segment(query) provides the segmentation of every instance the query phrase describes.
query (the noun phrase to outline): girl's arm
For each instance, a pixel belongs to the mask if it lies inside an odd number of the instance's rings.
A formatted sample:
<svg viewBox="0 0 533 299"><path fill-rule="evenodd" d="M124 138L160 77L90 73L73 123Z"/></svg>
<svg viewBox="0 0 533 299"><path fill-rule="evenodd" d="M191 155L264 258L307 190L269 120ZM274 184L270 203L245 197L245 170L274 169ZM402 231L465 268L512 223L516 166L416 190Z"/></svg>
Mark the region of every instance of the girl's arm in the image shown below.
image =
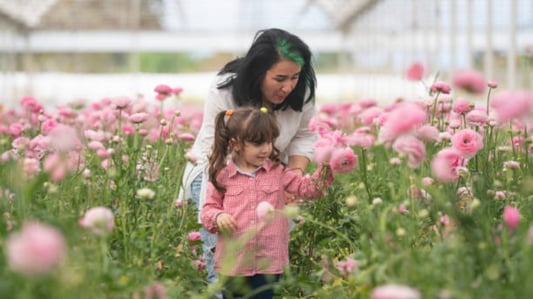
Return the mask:
<svg viewBox="0 0 533 299"><path fill-rule="evenodd" d="M288 169L284 170L282 181L286 191L297 196L305 198L317 198L323 196L326 188L332 184L334 178L331 169L328 165L320 165L312 175L307 174L303 175L300 171Z"/></svg>
<svg viewBox="0 0 533 299"><path fill-rule="evenodd" d="M209 182L207 188L207 193L205 202L201 209L200 214L200 220L202 224L206 230L212 233L218 232L218 226L216 221L218 216L224 212L222 204L223 200L223 193L218 191L213 185L213 184Z"/></svg>

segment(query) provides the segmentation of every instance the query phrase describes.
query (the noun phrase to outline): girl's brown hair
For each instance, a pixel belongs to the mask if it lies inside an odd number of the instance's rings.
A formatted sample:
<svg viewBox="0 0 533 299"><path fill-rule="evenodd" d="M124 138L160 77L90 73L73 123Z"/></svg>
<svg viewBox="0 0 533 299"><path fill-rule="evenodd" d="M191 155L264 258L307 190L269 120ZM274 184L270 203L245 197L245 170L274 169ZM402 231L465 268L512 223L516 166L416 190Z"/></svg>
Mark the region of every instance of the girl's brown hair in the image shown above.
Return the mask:
<svg viewBox="0 0 533 299"><path fill-rule="evenodd" d="M279 134L279 128L273 114L267 112L265 108L260 109L252 107L240 107L234 110L228 110L219 112L215 119L215 124L214 142L211 154L209 158L209 179L218 191L225 192L225 188L219 185L216 179L218 174L226 164L228 156L231 152L230 141L233 137L235 141L244 146L244 142L249 142L259 144L266 142L270 142L274 143ZM269 159L280 164L279 155L279 151L273 144L273 149Z"/></svg>

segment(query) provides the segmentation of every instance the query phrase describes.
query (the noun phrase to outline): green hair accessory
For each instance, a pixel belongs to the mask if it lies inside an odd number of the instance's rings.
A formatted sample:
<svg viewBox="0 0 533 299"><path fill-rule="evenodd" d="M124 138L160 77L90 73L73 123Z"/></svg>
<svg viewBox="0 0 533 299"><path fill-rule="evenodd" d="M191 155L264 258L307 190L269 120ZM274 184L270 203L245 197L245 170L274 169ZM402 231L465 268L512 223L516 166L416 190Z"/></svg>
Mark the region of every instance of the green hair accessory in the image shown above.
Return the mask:
<svg viewBox="0 0 533 299"><path fill-rule="evenodd" d="M266 107L262 107L261 106L260 111L264 113L268 113L268 109Z"/></svg>
<svg viewBox="0 0 533 299"><path fill-rule="evenodd" d="M287 40L283 39L278 39L276 44L279 51L283 57L289 60L296 62L299 66L303 66L305 64L304 60L301 56L297 51L291 51L292 46Z"/></svg>

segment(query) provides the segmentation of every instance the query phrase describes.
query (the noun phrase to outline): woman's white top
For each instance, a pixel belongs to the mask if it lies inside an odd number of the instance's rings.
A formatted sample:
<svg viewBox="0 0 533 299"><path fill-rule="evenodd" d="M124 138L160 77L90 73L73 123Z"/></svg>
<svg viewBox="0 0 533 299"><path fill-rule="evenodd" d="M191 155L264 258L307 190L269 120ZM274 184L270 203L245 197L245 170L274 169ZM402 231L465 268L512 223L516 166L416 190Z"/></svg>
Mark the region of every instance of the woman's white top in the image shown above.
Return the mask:
<svg viewBox="0 0 533 299"><path fill-rule="evenodd" d="M180 188L179 196L179 200L186 200L190 198L190 189L192 181L200 174L202 174L202 186L199 201L199 206L202 207L205 200L205 192L208 179L208 157L210 153L214 138L214 121L217 114L222 111L238 108L232 98L232 88L218 89L218 85L228 79L233 74L225 74L223 75L217 75L210 86L207 98L204 107L203 121L200 130L190 151L189 154L196 159L196 163L187 163L183 176L183 184ZM274 114L280 129L280 135L276 140L275 145L280 152L280 159L286 163L288 162L288 157L296 155L308 157L311 161L313 154L313 145L316 139L316 133L309 130L308 125L311 119L316 114L314 103L308 101L303 107L301 112L294 111L290 107L283 111L279 110L275 111Z"/></svg>

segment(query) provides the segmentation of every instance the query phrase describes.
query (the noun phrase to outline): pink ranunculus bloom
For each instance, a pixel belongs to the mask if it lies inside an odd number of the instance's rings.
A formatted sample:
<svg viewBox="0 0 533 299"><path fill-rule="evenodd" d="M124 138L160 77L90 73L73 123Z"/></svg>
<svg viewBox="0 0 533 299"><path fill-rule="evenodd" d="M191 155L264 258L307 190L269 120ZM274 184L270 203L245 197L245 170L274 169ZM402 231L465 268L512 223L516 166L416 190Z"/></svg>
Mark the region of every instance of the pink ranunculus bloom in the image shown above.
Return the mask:
<svg viewBox="0 0 533 299"><path fill-rule="evenodd" d="M456 168L463 166L463 161L464 159L461 153L457 149L453 148L444 148L435 155L433 159L431 164L432 172L433 176L437 181L445 183L456 181L458 179L459 175Z"/></svg>
<svg viewBox="0 0 533 299"><path fill-rule="evenodd" d="M42 122L41 127L42 134L48 135L52 129L56 127L57 126L57 122L55 120L51 119L47 119Z"/></svg>
<svg viewBox="0 0 533 299"><path fill-rule="evenodd" d="M14 271L29 276L36 276L48 273L58 266L64 257L66 249L66 243L61 232L55 228L48 225L37 222L30 221L24 223L21 231L11 234L7 239L5 243L5 252L8 266Z"/></svg>
<svg viewBox="0 0 533 299"><path fill-rule="evenodd" d="M422 126L416 129L416 136L421 140L425 142L437 142L439 139L440 132L439 131L436 127L429 125L422 125Z"/></svg>
<svg viewBox="0 0 533 299"><path fill-rule="evenodd" d="M441 81L437 81L430 87L430 91L433 93L440 92L438 93L445 94L449 94L451 90L451 88L449 84L445 82Z"/></svg>
<svg viewBox="0 0 533 299"><path fill-rule="evenodd" d="M98 207L93 207L86 211L84 215L79 221L79 225L90 230L97 235L104 235L112 231L115 225L114 220L114 214L110 209L105 207L97 206Z"/></svg>
<svg viewBox="0 0 533 299"><path fill-rule="evenodd" d="M131 105L131 99L128 97L122 96L124 97L117 97L112 100L113 102L113 106L118 110L123 110L127 108Z"/></svg>
<svg viewBox="0 0 533 299"><path fill-rule="evenodd" d="M323 138L319 138L314 144L313 146L314 150L314 161L317 163L327 163L330 159L333 152L335 148L335 145L331 143L328 139Z"/></svg>
<svg viewBox="0 0 533 299"><path fill-rule="evenodd" d="M55 182L62 181L66 175L68 171L67 159L61 155L54 153L50 153L45 159L43 163L43 167L44 171L50 175L50 179Z"/></svg>
<svg viewBox="0 0 533 299"><path fill-rule="evenodd" d="M161 283L157 282L144 288L144 298L147 299L162 299L166 298L166 290L165 286Z"/></svg>
<svg viewBox="0 0 533 299"><path fill-rule="evenodd" d="M382 142L391 142L400 136L415 131L415 129L426 121L427 115L426 111L416 104L410 103L405 103L390 111L388 116L378 135L378 140Z"/></svg>
<svg viewBox="0 0 533 299"><path fill-rule="evenodd" d="M415 289L408 286L402 285L390 284L382 285L377 287L372 290L371 297L373 299L420 299L421 295L419 291Z"/></svg>
<svg viewBox="0 0 533 299"><path fill-rule="evenodd" d="M135 113L129 116L129 121L135 124L139 124L145 122L148 118L149 115L147 113L143 112L138 112L140 113Z"/></svg>
<svg viewBox="0 0 533 299"><path fill-rule="evenodd" d="M491 80L489 80L487 84L488 87L494 89L498 87L498 85L497 81Z"/></svg>
<svg viewBox="0 0 533 299"><path fill-rule="evenodd" d="M486 113L485 109L475 109L466 114L466 120L468 125L481 127L488 123L488 117Z"/></svg>
<svg viewBox="0 0 533 299"><path fill-rule="evenodd" d="M172 88L167 85L163 84L162 84L155 86L154 90L156 93L161 94L168 95L172 93Z"/></svg>
<svg viewBox="0 0 533 299"><path fill-rule="evenodd" d="M484 92L486 88L486 80L484 76L479 72L475 70L469 70L463 70L456 73L453 77L453 84L456 88L464 90L471 93L479 94Z"/></svg>
<svg viewBox="0 0 533 299"><path fill-rule="evenodd" d="M347 136L346 141L347 144L351 146L360 147L358 148L368 149L373 145L375 141L375 137L374 135L362 133L355 132L352 134Z"/></svg>
<svg viewBox="0 0 533 299"><path fill-rule="evenodd" d="M129 125L123 125L122 128L122 132L127 135L131 135L135 133L135 128L133 126Z"/></svg>
<svg viewBox="0 0 533 299"><path fill-rule="evenodd" d="M265 201L261 201L258 205L256 209L256 213L259 220L267 219L269 218L265 218L275 211L275 208L269 202Z"/></svg>
<svg viewBox="0 0 533 299"><path fill-rule="evenodd" d="M50 144L55 150L63 152L67 152L75 149L81 147L81 142L78 137L75 129L72 127L60 124L59 124L50 131L49 135L50 141L49 139Z"/></svg>
<svg viewBox="0 0 533 299"><path fill-rule="evenodd" d="M357 269L357 265L355 260L349 257L348 257L344 260L340 261L336 263L336 267L338 271L339 271L341 275L348 275L352 273L353 271Z"/></svg>
<svg viewBox="0 0 533 299"><path fill-rule="evenodd" d="M336 148L332 153L329 162L329 164L333 173L348 173L354 170L358 162L358 158L350 147L344 147L340 148Z"/></svg>
<svg viewBox="0 0 533 299"><path fill-rule="evenodd" d="M182 141L187 142L191 142L195 140L196 136L190 133L183 133L179 135L178 138L179 139Z"/></svg>
<svg viewBox="0 0 533 299"><path fill-rule="evenodd" d="M464 129L457 132L452 136L451 140L453 147L459 151L465 158L469 159L475 155L483 146L483 138L480 134L473 130L469 129Z"/></svg>
<svg viewBox="0 0 533 299"><path fill-rule="evenodd" d="M359 121L364 125L373 125L378 118L380 116L384 113L383 108L375 106L373 106L363 110L358 116Z"/></svg>
<svg viewBox="0 0 533 299"><path fill-rule="evenodd" d="M181 87L174 87L176 88L172 88L172 94L175 94L173 95L178 96L185 90Z"/></svg>
<svg viewBox="0 0 533 299"><path fill-rule="evenodd" d="M455 102L453 108L453 112L457 113L458 114L466 114L474 109L475 105L472 103L464 99L460 98L458 98Z"/></svg>
<svg viewBox="0 0 533 299"><path fill-rule="evenodd" d="M38 113L43 109L43 105L38 102L34 97L28 96L27 97L23 97L20 102L21 106L26 109L32 112L33 113Z"/></svg>
<svg viewBox="0 0 533 299"><path fill-rule="evenodd" d="M533 110L533 93L523 90L517 90L515 91L506 91L500 92L494 95L490 101L490 105L494 110L496 114L498 120L500 124L508 122L512 119L516 118L531 117Z"/></svg>
<svg viewBox="0 0 533 299"><path fill-rule="evenodd" d="M512 206L505 206L503 214L503 219L506 225L509 229L515 229L518 227L520 220L521 217L519 212L518 209Z"/></svg>
<svg viewBox="0 0 533 299"><path fill-rule="evenodd" d="M397 152L402 156L407 157L408 165L411 168L418 168L425 159L426 157L426 151L424 143L414 136L410 135L405 135L396 139L393 145L393 149Z"/></svg>
<svg viewBox="0 0 533 299"><path fill-rule="evenodd" d="M189 241L197 241L201 240L201 237L200 232L196 231L195 231L188 233L188 237Z"/></svg>
<svg viewBox="0 0 533 299"><path fill-rule="evenodd" d="M27 157L22 160L22 168L24 175L28 178L32 178L36 176L39 172L41 170L40 168L40 164L38 160L34 158L29 158Z"/></svg>
<svg viewBox="0 0 533 299"><path fill-rule="evenodd" d="M418 81L422 79L424 75L425 69L425 68L423 64L419 62L414 62L416 63L413 63L407 68L406 73L406 78L411 81Z"/></svg>

